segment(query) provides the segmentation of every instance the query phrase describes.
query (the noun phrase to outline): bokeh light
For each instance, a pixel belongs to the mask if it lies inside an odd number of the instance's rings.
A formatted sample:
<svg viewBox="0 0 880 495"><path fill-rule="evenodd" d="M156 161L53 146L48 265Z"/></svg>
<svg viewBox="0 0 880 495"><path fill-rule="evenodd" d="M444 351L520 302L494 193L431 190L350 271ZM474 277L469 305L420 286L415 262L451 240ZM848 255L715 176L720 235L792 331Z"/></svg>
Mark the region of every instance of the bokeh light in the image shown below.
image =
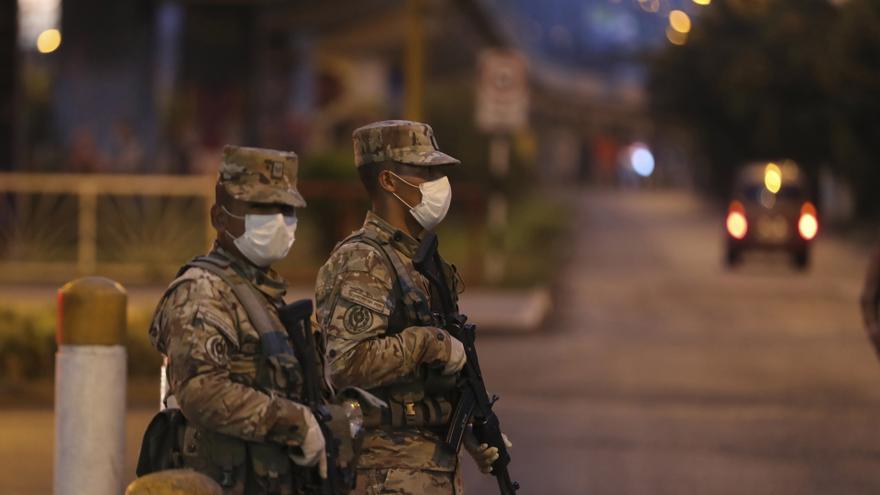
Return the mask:
<svg viewBox="0 0 880 495"><path fill-rule="evenodd" d="M736 211L731 211L728 216L726 223L727 229L729 234L736 239L743 239L747 233L748 227L746 218L743 213Z"/></svg>
<svg viewBox="0 0 880 495"><path fill-rule="evenodd" d="M691 29L691 21L689 16L684 12L680 10L672 10L669 15L669 22L671 27L676 31L683 34L689 33Z"/></svg>
<svg viewBox="0 0 880 495"><path fill-rule="evenodd" d="M643 177L648 177L653 173L655 166L655 162L654 157L650 150L644 145L640 143L636 143L631 147L630 154L630 161L632 169L639 175Z"/></svg>
<svg viewBox="0 0 880 495"><path fill-rule="evenodd" d="M36 44L38 51L45 54L53 52L58 49L61 43L61 32L57 29L47 29L40 34L37 39Z"/></svg>
<svg viewBox="0 0 880 495"><path fill-rule="evenodd" d="M711 2L711 0L693 0L694 3L698 5L705 6L710 4Z"/></svg>
<svg viewBox="0 0 880 495"><path fill-rule="evenodd" d="M666 34L668 41L674 45L681 46L687 43L687 35L679 32L675 30L671 27L666 27Z"/></svg>
<svg viewBox="0 0 880 495"><path fill-rule="evenodd" d="M657 13L660 9L660 0L639 0L640 7L646 12Z"/></svg>
<svg viewBox="0 0 880 495"><path fill-rule="evenodd" d="M782 183L782 172L779 166L771 162L766 166L765 171L764 181L766 189L774 194L780 191Z"/></svg>

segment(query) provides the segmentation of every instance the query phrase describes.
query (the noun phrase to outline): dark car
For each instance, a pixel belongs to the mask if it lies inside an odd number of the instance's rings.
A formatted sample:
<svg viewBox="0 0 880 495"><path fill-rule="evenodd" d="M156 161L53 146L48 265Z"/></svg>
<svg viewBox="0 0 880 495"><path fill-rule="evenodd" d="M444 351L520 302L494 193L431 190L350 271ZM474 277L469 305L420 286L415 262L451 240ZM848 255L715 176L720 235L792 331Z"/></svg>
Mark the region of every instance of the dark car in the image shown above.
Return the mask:
<svg viewBox="0 0 880 495"><path fill-rule="evenodd" d="M806 177L794 162L788 160L777 162L758 162L746 164L737 175L726 218L726 264L731 267L740 263L744 250L772 250L788 252L798 269L805 269L809 263L811 243L818 233L818 214L811 197Z"/></svg>

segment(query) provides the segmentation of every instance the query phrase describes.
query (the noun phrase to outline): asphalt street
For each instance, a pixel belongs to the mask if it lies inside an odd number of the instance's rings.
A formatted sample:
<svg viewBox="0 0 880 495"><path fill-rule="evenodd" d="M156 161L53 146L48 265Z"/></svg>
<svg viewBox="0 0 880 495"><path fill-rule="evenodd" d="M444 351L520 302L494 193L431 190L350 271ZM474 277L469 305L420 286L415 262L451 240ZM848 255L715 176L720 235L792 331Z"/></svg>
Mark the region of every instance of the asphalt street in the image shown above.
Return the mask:
<svg viewBox="0 0 880 495"><path fill-rule="evenodd" d="M491 388L503 397L497 407L514 445L511 470L525 494L851 494L880 492L880 368L861 327L857 301L866 262L864 250L827 236L817 242L811 271L796 273L785 256L760 255L749 257L741 269L731 272L722 268L722 214L682 193L618 193L587 191L580 193L580 219L569 265L558 295L556 316L540 334L516 338L485 338L481 343L481 362ZM469 470L466 477L471 493L492 493L492 481Z"/></svg>
<svg viewBox="0 0 880 495"><path fill-rule="evenodd" d="M529 334L487 334L480 339L481 362L491 390L502 397L496 408L513 443L511 473L522 484L521 494L747 494L880 493L880 430L875 419L880 411L880 368L861 327L856 303L867 258L864 250L829 236L819 237L810 271L797 273L784 257L750 256L743 267L731 273L722 267L721 215L686 193L588 191L578 193L578 226L555 298L555 312L540 331ZM0 493L26 495L51 493L52 411L0 411ZM137 409L128 415L128 476L133 476L136 449L151 411ZM477 474L465 458L467 493L495 493L493 479Z"/></svg>

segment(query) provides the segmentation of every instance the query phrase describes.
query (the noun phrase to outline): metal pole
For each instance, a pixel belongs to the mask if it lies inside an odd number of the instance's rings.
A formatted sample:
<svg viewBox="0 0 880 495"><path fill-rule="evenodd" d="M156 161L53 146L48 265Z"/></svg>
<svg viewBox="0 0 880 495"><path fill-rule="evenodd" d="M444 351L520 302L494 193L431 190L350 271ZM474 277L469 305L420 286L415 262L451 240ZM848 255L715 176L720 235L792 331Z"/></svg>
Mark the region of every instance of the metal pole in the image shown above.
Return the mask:
<svg viewBox="0 0 880 495"><path fill-rule="evenodd" d="M407 35L405 47L405 57L404 64L405 68L404 93L404 118L421 122L423 114L424 64L425 40L423 13L423 0L408 0L406 5L407 11Z"/></svg>
<svg viewBox="0 0 880 495"><path fill-rule="evenodd" d="M56 355L55 412L54 495L117 495L123 491L126 380L126 352L123 344L125 335L127 295L125 289L118 283L104 277L84 277L68 283L58 290L58 314L56 339L59 347Z"/></svg>
<svg viewBox="0 0 880 495"><path fill-rule="evenodd" d="M504 277L506 261L504 254L504 237L508 221L508 202L502 186L508 175L510 166L510 144L509 137L505 135L496 135L491 138L490 147L489 166L491 174L495 180L496 185L488 200L487 222L489 229L489 243L484 264L486 279L490 282L498 282Z"/></svg>

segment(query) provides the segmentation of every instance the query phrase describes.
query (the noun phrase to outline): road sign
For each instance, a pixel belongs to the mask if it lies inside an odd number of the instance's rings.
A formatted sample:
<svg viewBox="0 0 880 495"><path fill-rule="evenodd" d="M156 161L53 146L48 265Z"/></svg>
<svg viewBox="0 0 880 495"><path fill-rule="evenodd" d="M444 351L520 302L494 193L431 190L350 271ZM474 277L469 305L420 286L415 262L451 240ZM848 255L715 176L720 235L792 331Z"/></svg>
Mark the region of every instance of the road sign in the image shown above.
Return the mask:
<svg viewBox="0 0 880 495"><path fill-rule="evenodd" d="M515 131L527 126L529 107L527 71L526 59L517 52L508 50L486 49L480 55L478 61L476 107L476 124L482 131L493 133L502 133Z"/></svg>

